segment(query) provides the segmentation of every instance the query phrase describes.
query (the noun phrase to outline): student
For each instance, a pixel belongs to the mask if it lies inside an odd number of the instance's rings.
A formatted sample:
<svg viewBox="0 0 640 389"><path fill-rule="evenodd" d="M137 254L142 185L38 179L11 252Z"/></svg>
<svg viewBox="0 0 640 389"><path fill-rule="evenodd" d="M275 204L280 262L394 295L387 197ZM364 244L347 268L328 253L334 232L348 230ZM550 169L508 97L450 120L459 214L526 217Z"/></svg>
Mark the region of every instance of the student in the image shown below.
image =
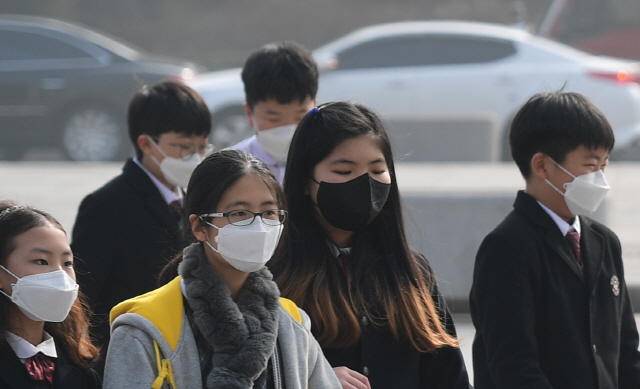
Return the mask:
<svg viewBox="0 0 640 389"><path fill-rule="evenodd" d="M122 174L85 198L80 205L73 231L72 246L77 257L78 281L93 307L99 322L95 332L105 352L109 337L108 312L119 302L154 289L157 285L156 278L164 265L182 249L179 223L183 191L195 166L200 162L207 148L207 139L211 126L210 114L201 96L184 84L167 81L150 87L144 86L133 98L128 109L128 129L137 156L125 162Z"/></svg>
<svg viewBox="0 0 640 389"><path fill-rule="evenodd" d="M98 349L92 344L89 336L87 319L75 279L73 256L65 232L57 221L47 213L25 206L18 205L4 199L0 204L0 377L0 388L10 389L65 388L101 388L99 377L90 367L99 357Z"/></svg>
<svg viewBox="0 0 640 389"><path fill-rule="evenodd" d="M524 191L519 191L514 203L514 209L484 240L477 253L470 299L471 315L476 331L473 347L473 362L476 388L609 388L640 388L640 354L638 350L638 334L625 281L619 240L611 230L586 216L595 211L609 188L603 174L614 143L614 136L610 125L602 113L580 94L564 92L537 93L520 109L512 123L509 135L512 156L526 182Z"/></svg>
<svg viewBox="0 0 640 389"><path fill-rule="evenodd" d="M312 109L299 125L292 141L283 188L290 208L290 237L275 254L269 265L284 296L290 298L310 314L313 332L345 388L469 388L468 377L455 333L453 321L443 298L438 292L433 273L425 257L409 249L404 231L400 200L389 139L378 117L370 110L360 105L342 102L334 102Z"/></svg>
<svg viewBox="0 0 640 389"><path fill-rule="evenodd" d="M108 352L105 375L105 388L151 388L169 387L176 388L269 388L340 388L339 382L310 333L308 317L289 300L279 300L279 291L269 271L264 266L278 244L287 214L283 209L285 202L281 188L267 167L252 155L236 150L223 150L209 156L195 170L186 194L185 209L191 229L193 243L171 264L179 263L180 276L155 291L119 304L112 312L112 338Z"/></svg>
<svg viewBox="0 0 640 389"><path fill-rule="evenodd" d="M255 135L237 144L232 148L251 153L267 164L281 184L283 180L288 148L296 126L308 111L314 106L318 87L318 68L312 56L304 47L292 42L268 44L250 54L245 63L242 72L246 101L244 108L249 123L255 130Z"/></svg>

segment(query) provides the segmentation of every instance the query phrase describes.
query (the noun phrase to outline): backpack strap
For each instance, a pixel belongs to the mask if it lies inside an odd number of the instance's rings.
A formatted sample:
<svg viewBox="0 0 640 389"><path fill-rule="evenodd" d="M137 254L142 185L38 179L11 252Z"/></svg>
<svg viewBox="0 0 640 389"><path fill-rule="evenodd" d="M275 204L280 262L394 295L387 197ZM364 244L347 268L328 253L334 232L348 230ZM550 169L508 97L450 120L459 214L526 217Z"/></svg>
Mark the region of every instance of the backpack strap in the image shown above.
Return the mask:
<svg viewBox="0 0 640 389"><path fill-rule="evenodd" d="M300 312L297 306L293 301L286 298L280 297L280 302L282 306L298 323L302 324L302 317Z"/></svg>

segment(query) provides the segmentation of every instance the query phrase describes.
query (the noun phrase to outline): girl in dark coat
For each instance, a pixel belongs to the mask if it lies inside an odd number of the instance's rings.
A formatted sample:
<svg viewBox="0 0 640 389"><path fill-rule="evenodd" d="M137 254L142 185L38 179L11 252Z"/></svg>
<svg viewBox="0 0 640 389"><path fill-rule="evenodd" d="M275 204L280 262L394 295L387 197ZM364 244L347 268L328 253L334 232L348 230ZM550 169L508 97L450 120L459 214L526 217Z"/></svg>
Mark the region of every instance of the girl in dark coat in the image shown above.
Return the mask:
<svg viewBox="0 0 640 389"><path fill-rule="evenodd" d="M345 388L469 388L469 381L451 317L443 298L439 295L431 268L425 258L409 249L404 230L400 200L389 139L378 117L368 108L355 104L336 101L311 110L298 126L290 147L284 183L285 194L290 207L291 237L276 253L269 264L283 295L291 299L308 312L312 321L312 330Z"/></svg>
<svg viewBox="0 0 640 389"><path fill-rule="evenodd" d="M60 224L51 216L41 211L7 201L0 201L0 295L0 376L0 388L15 389L65 388L90 389L102 387L97 374L90 367L98 357L98 350L90 341L84 307L79 296L73 266L73 256L65 233Z"/></svg>

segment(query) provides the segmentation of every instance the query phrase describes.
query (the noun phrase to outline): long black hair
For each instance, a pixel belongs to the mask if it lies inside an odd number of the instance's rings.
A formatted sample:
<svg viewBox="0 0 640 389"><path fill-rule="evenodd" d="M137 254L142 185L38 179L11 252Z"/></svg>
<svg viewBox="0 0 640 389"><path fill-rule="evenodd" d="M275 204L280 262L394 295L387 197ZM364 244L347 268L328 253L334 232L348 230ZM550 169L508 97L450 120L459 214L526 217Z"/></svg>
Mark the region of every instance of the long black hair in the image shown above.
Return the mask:
<svg viewBox="0 0 640 389"><path fill-rule="evenodd" d="M440 347L457 345L457 341L447 333L439 319L431 293L434 289L434 280L426 259L412 252L409 248L405 234L401 205L390 141L382 123L373 111L361 105L344 102L335 102L322 105L312 111L300 122L292 140L288 156L284 184L284 189L289 208L289 238L278 250L268 265L274 274L283 296L290 298L308 312L312 320L312 330L323 347L346 347L357 343L360 337L359 315L366 315L371 320L388 326L396 338L408 341L416 350L427 351ZM316 166L344 141L355 137L370 137L378 144L389 169L391 183L388 198L380 214L365 228L354 233L351 259L341 267L335 259L328 242L329 238L316 218L313 204L307 193Z"/></svg>
<svg viewBox="0 0 640 389"><path fill-rule="evenodd" d="M184 201L183 236L183 247L197 241L190 227L189 215L200 215L213 212L223 194L242 177L249 174L259 177L267 186L275 200L279 209L285 209L286 203L284 194L274 175L264 163L252 155L243 151L223 149L208 156L196 167L190 179ZM177 268L182 258L181 252L162 270L158 281L159 285L164 285L178 275ZM285 224L280 241L285 239L287 229Z"/></svg>

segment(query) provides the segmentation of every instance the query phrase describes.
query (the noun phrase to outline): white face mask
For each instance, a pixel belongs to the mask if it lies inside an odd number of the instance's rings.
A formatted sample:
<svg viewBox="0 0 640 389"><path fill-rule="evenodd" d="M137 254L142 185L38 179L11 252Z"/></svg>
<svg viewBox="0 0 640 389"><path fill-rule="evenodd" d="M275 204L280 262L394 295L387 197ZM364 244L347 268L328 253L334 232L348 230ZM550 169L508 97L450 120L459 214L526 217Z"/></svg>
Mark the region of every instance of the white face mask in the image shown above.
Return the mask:
<svg viewBox="0 0 640 389"><path fill-rule="evenodd" d="M296 124L290 124L276 127L264 130L259 130L256 126L255 128L259 145L270 155L278 161L282 163L286 162L289 147L294 133L297 126ZM254 117L254 123L256 122Z"/></svg>
<svg viewBox="0 0 640 389"><path fill-rule="evenodd" d="M557 166L569 175L575 179L563 185L565 190L564 193L557 188L548 179L544 179L551 187L564 196L566 204L573 215L589 215L596 211L609 190L611 186L606 182L603 171L599 170L586 174L576 176L551 159Z"/></svg>
<svg viewBox="0 0 640 389"><path fill-rule="evenodd" d="M0 265L1 268L17 279L16 283L12 283L12 293L10 296L0 289L0 292L12 300L26 316L34 321L61 322L67 317L70 310L77 297L78 291L78 285L65 271L61 270L51 272L29 275L19 278L3 266Z"/></svg>
<svg viewBox="0 0 640 389"><path fill-rule="evenodd" d="M152 160L159 166L160 170L168 182L172 184L183 188L187 188L191 175L199 163L203 160L203 156L196 152L189 159L185 160L178 158L167 156L165 152L149 137L151 141L164 157L161 163L152 155L151 156Z"/></svg>
<svg viewBox="0 0 640 389"><path fill-rule="evenodd" d="M245 226L237 226L229 224L221 228L216 226L208 222L204 222L218 230L218 234L215 238L218 249L216 249L207 241L204 242L213 250L218 253L230 264L239 271L248 272L254 272L263 268L266 263L271 257L278 243L282 229L282 225L274 226L270 226L263 223L257 216L251 225Z"/></svg>

